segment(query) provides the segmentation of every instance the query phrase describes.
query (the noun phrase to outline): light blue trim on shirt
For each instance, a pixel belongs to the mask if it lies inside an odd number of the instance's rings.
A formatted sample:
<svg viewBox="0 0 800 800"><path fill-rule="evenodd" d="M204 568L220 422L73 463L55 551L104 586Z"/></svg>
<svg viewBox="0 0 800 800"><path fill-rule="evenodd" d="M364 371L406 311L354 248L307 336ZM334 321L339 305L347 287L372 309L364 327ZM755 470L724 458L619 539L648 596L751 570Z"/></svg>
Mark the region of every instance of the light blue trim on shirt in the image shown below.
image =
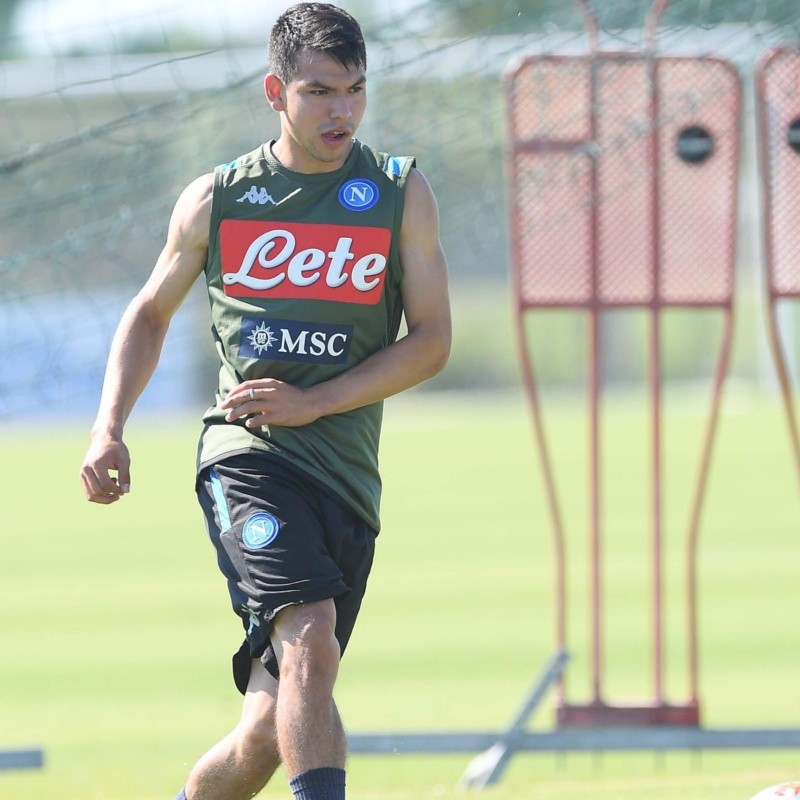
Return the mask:
<svg viewBox="0 0 800 800"><path fill-rule="evenodd" d="M402 159L392 156L387 159L385 166L385 170L387 174L400 176L402 173L404 159Z"/></svg>

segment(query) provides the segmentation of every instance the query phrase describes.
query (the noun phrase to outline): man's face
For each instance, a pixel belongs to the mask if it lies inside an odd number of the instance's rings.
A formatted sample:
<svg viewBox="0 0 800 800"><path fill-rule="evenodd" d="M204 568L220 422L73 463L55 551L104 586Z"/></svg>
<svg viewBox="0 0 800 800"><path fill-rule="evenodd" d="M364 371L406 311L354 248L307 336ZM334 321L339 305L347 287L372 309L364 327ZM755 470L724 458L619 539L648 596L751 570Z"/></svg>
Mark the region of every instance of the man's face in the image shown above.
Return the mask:
<svg viewBox="0 0 800 800"><path fill-rule="evenodd" d="M267 99L274 110L281 112L281 136L276 148L276 154L285 166L300 172L318 172L333 171L342 165L351 151L353 137L361 121L366 105L366 78L363 68L348 68L329 56L305 49L299 54L296 73L285 84L275 75L268 75L265 81Z"/></svg>

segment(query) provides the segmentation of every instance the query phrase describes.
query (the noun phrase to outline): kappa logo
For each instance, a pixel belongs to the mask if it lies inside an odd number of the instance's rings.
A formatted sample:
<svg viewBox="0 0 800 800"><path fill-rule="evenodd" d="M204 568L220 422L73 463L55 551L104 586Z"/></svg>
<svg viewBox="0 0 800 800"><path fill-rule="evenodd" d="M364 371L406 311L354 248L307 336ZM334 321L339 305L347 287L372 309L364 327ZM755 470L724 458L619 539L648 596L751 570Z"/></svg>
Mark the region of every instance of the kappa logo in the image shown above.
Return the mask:
<svg viewBox="0 0 800 800"><path fill-rule="evenodd" d="M392 233L386 228L245 220L223 220L220 226L220 244L223 288L226 295L233 297L252 297L286 299L309 299L375 305L381 298L386 276Z"/></svg>
<svg viewBox="0 0 800 800"><path fill-rule="evenodd" d="M338 198L341 204L346 208L353 211L365 211L371 209L378 201L380 194L377 185L370 180L364 179L354 179L348 181L341 186L338 194Z"/></svg>
<svg viewBox="0 0 800 800"><path fill-rule="evenodd" d="M302 322L283 320L259 320L246 317L242 319L241 340L239 351L240 357L330 365L346 363L353 338L354 326Z"/></svg>
<svg viewBox="0 0 800 800"><path fill-rule="evenodd" d="M277 205L276 201L271 196L265 187L260 188L252 184L251 188L241 197L235 202L241 203L248 202L255 205L256 204L263 205L268 204Z"/></svg>

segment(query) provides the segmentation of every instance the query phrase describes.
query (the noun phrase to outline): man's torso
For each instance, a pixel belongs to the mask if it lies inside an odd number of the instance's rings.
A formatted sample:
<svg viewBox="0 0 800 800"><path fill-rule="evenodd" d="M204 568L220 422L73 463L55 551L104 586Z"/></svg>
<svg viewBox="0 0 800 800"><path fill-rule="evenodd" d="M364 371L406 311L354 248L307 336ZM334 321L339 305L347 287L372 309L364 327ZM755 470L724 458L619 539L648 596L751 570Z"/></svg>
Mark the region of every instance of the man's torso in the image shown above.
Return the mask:
<svg viewBox="0 0 800 800"><path fill-rule="evenodd" d="M401 317L399 239L405 180L414 160L385 156L357 142L344 166L334 172L306 175L282 168L266 145L215 171L206 280L212 309L212 331L221 362L217 402L205 413L197 466L208 465L231 453L257 449L287 460L327 485L377 529L380 493L377 454L383 404L379 403L323 418L298 428L272 426L252 431L239 424L226 423L218 402L241 381L269 377L301 387L309 387L346 371L396 340Z"/></svg>

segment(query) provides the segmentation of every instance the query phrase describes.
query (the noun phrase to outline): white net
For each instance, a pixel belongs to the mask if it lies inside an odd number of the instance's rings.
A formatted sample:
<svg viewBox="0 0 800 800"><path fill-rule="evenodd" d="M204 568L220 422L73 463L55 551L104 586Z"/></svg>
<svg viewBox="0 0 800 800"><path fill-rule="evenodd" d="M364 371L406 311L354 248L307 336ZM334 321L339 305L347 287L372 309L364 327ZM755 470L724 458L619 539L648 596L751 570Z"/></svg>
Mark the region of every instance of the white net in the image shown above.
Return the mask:
<svg viewBox="0 0 800 800"><path fill-rule="evenodd" d="M0 419L26 413L32 398L83 413L96 405L108 344L122 309L150 271L164 238L170 211L181 189L195 177L278 134L277 119L264 102L261 89L269 24L289 4L185 2L139 3L109 2L102 11L83 2L0 2L2 60L0 72ZM442 210L443 238L456 288L481 282L503 287L508 268L502 73L512 58L528 52L583 52L587 44L579 5L552 0L483 3L478 0L408 0L397 3L342 3L362 20L370 57L370 108L359 137L390 152L414 155L434 187ZM765 48L796 35L796 5L786 0L674 0L663 15L658 41L666 51L711 54L734 60L744 75ZM210 397L214 364L205 329L205 300L199 291L175 318L159 370L142 404L164 408L190 397L200 404ZM606 46L631 47L640 42L647 4L617 0L596 4ZM465 384L482 370L455 362L440 384ZM470 342L492 338L493 330L462 332ZM744 188L754 204L757 196L755 183ZM494 364L486 362L483 378L495 376ZM505 305L494 316L509 316Z"/></svg>

